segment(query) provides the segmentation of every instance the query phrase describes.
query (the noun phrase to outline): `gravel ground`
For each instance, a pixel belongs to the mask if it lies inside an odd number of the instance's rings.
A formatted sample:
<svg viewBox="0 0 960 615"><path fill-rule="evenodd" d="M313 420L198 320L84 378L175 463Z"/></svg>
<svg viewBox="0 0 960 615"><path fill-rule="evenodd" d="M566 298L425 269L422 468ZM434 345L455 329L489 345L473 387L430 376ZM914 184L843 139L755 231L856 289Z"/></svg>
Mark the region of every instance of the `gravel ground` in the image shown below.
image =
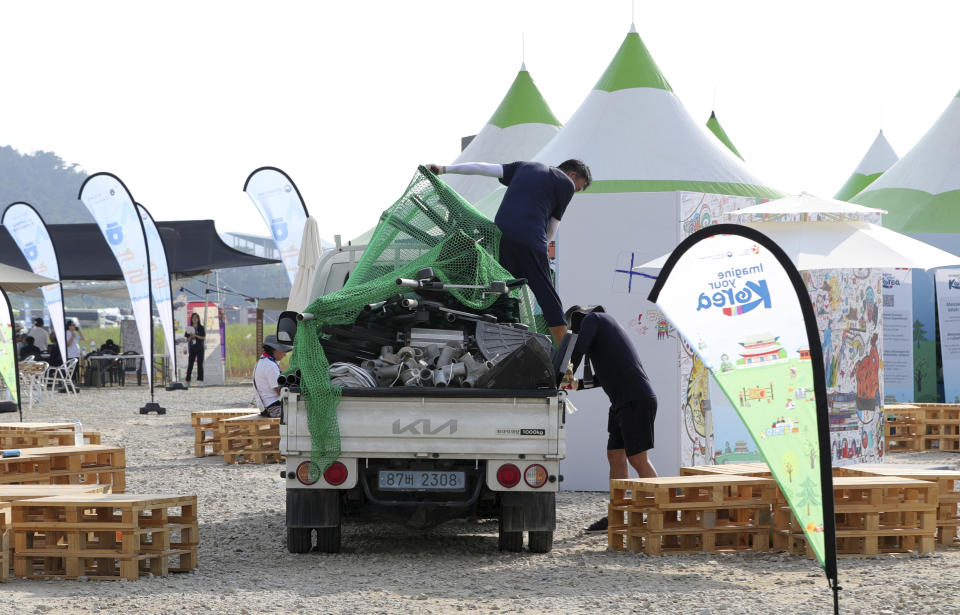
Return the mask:
<svg viewBox="0 0 960 615"><path fill-rule="evenodd" d="M605 535L585 535L581 529L606 512L606 493L562 492L558 498L558 527L553 551L546 555L498 553L495 523L450 523L424 533L381 523L344 523L343 554L289 554L285 548L284 489L279 477L280 466L228 466L218 457L194 459L189 414L195 410L242 406L250 401L249 387L210 387L182 392L157 391L157 401L167 408L166 416L141 416L136 411L148 398L143 388L85 390L75 398L55 393L26 415L26 420L81 420L85 429L101 431L104 443L126 446L128 493L183 493L199 495L200 537L199 571L131 582L32 581L16 579L0 585L0 613L86 612L163 613L404 613L409 615L458 612L525 613L817 614L832 612L829 588L819 568L812 560L781 554L692 555L655 558L606 550ZM841 612L855 614L960 613L957 580L960 575L960 549L939 549L931 556L840 559ZM888 455L888 462L959 464L960 455L921 453Z"/></svg>

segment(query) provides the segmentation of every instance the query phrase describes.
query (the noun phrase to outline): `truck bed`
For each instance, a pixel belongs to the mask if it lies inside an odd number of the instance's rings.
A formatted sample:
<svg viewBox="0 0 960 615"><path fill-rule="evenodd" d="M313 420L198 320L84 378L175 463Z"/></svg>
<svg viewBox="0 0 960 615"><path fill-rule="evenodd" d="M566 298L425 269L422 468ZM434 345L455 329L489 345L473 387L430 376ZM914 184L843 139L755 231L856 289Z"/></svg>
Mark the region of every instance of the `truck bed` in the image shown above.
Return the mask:
<svg viewBox="0 0 960 615"><path fill-rule="evenodd" d="M384 388L345 389L337 410L342 455L353 457L438 457L450 459L515 458L519 455L534 456L545 459L562 459L565 454L565 426L564 413L570 404L565 393L554 389L513 391L515 390L394 387ZM287 455L309 455L311 442L305 403L294 393L290 393L286 424L281 427L281 451Z"/></svg>

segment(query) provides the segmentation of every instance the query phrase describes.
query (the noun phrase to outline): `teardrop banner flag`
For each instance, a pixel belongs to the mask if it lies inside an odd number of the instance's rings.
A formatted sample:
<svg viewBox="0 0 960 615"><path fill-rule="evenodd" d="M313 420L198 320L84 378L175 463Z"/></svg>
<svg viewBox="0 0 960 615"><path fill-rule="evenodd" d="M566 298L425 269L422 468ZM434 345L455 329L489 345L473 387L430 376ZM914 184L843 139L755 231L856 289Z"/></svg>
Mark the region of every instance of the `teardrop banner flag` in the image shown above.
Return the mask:
<svg viewBox="0 0 960 615"><path fill-rule="evenodd" d="M18 202L10 205L6 208L0 221L8 231L34 273L60 281L60 271L59 260L45 223L37 211L28 203ZM62 357L66 357L66 343L63 302L62 297L62 286L59 282L40 287L50 318L51 324L56 335L57 343Z"/></svg>
<svg viewBox="0 0 960 615"><path fill-rule="evenodd" d="M295 184L286 173L276 167L262 167L249 174L243 188L255 205L269 228L277 249L280 254L289 279L292 286L298 269L298 260L304 228L308 214L301 195Z"/></svg>
<svg viewBox="0 0 960 615"><path fill-rule="evenodd" d="M17 351L13 326L13 316L9 299L5 291L0 287L0 338L0 376L6 384L14 401L18 404L19 416L21 423L23 420L22 408L19 395L18 364Z"/></svg>
<svg viewBox="0 0 960 615"><path fill-rule="evenodd" d="M150 286L149 255L141 218L134 204L134 200L121 180L112 174L102 172L89 176L81 187L79 197L87 208L98 225L123 274L131 302L146 365L150 365L152 360L152 320L150 300ZM152 369L147 369L147 378L152 392Z"/></svg>
<svg viewBox="0 0 960 615"><path fill-rule="evenodd" d="M701 229L684 240L670 255L649 295L683 336L715 378L754 439L829 580L837 610L836 542L827 398L822 351L814 311L801 276L782 249L760 232L740 225L720 224Z"/></svg>
<svg viewBox="0 0 960 615"><path fill-rule="evenodd" d="M136 203L137 210L141 218L148 248L153 301L161 321L167 353L170 361L170 372L176 380L176 356L174 344L174 331L170 281L168 261L162 240L153 218L147 209L140 204Z"/></svg>

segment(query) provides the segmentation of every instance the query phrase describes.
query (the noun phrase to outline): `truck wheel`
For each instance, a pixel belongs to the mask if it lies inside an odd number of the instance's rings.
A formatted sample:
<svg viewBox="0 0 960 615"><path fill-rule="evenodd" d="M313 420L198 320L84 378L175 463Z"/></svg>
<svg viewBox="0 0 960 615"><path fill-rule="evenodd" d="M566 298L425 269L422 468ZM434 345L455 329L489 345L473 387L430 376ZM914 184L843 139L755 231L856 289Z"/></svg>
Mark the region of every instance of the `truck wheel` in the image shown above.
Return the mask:
<svg viewBox="0 0 960 615"><path fill-rule="evenodd" d="M289 553L309 553L312 547L312 537L310 528L287 528L287 545Z"/></svg>
<svg viewBox="0 0 960 615"><path fill-rule="evenodd" d="M503 522L501 518L499 525L498 542L498 548L500 551L513 552L518 552L522 551L523 545L523 531L505 531L503 528Z"/></svg>
<svg viewBox="0 0 960 615"><path fill-rule="evenodd" d="M528 534L529 550L533 553L549 553L552 549L554 531L529 531Z"/></svg>
<svg viewBox="0 0 960 615"><path fill-rule="evenodd" d="M341 525L334 527L329 527L317 528L317 551L324 553L339 553L341 549Z"/></svg>

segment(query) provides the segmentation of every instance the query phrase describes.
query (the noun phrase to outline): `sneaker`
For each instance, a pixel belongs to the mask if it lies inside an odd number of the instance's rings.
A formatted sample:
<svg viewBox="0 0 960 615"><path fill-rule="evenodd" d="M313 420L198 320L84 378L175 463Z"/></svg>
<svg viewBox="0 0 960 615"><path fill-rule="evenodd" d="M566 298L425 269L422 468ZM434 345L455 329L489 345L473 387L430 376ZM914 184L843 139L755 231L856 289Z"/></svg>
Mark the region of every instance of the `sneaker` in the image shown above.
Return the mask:
<svg viewBox="0 0 960 615"><path fill-rule="evenodd" d="M199 381L197 381L196 386L199 387L203 387L204 385L203 381L201 380Z"/></svg>
<svg viewBox="0 0 960 615"><path fill-rule="evenodd" d="M587 533L607 532L608 528L608 517L603 517L590 525L586 530Z"/></svg>

